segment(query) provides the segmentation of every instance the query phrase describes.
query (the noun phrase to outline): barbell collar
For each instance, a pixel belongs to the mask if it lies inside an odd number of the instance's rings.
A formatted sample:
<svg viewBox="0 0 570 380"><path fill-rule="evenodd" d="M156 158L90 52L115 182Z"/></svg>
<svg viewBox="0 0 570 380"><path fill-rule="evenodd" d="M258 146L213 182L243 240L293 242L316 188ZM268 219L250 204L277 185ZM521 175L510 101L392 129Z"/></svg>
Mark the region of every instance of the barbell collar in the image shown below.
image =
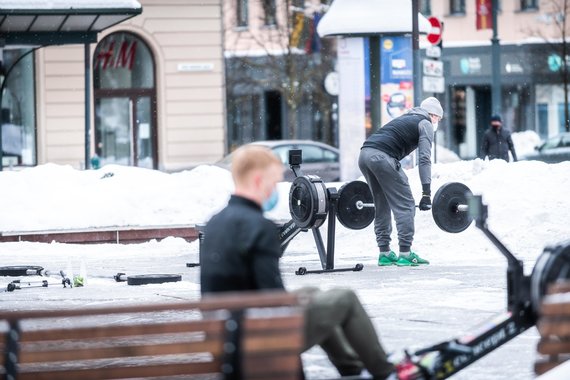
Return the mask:
<svg viewBox="0 0 570 380"><path fill-rule="evenodd" d="M466 204L458 204L457 207L457 211L460 212L468 212L469 210L469 206Z"/></svg>
<svg viewBox="0 0 570 380"><path fill-rule="evenodd" d="M361 210L366 207L369 208L375 208L374 203L364 203L364 202L359 200L359 201L356 202L356 208L359 210Z"/></svg>

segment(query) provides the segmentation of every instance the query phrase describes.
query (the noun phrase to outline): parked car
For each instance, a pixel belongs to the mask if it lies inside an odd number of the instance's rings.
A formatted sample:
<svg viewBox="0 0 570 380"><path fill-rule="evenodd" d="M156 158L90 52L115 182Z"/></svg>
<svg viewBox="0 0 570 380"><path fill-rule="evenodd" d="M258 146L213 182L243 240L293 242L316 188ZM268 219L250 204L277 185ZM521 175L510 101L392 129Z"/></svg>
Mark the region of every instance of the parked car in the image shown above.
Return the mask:
<svg viewBox="0 0 570 380"><path fill-rule="evenodd" d="M529 160L537 160L549 163L555 163L570 160L570 133L564 133L548 139L543 143L535 148L535 152L527 155L522 159Z"/></svg>
<svg viewBox="0 0 570 380"><path fill-rule="evenodd" d="M289 150L294 149L301 149L303 162L301 166L301 170L303 174L311 174L319 176L323 181L328 182L338 181L340 177L339 160L339 149L323 143L309 140L272 140L270 141L258 141L249 144L262 145L271 149L281 161L284 166L284 180L289 182L294 180L295 176L289 166ZM219 166L230 169L233 154L229 154L215 164Z"/></svg>

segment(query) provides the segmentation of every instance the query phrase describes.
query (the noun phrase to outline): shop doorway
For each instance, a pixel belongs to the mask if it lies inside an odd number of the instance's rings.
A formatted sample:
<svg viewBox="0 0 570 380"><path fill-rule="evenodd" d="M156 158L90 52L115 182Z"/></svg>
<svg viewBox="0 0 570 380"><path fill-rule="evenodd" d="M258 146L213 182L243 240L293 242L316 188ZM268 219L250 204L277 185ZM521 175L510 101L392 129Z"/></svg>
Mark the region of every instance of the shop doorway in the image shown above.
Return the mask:
<svg viewBox="0 0 570 380"><path fill-rule="evenodd" d="M157 124L155 74L154 60L150 50L144 41L133 34L118 32L108 36L99 43L95 51L93 68L94 72L95 128L95 152L99 157L101 164L116 164L157 169L158 165L157 152Z"/></svg>
<svg viewBox="0 0 570 380"><path fill-rule="evenodd" d="M265 122L266 140L278 140L282 139L282 101L281 94L277 91L265 91Z"/></svg>
<svg viewBox="0 0 570 380"><path fill-rule="evenodd" d="M475 100L475 116L476 136L477 156L480 152L480 148L484 133L488 128L492 114L492 108L491 87L487 86L474 86Z"/></svg>

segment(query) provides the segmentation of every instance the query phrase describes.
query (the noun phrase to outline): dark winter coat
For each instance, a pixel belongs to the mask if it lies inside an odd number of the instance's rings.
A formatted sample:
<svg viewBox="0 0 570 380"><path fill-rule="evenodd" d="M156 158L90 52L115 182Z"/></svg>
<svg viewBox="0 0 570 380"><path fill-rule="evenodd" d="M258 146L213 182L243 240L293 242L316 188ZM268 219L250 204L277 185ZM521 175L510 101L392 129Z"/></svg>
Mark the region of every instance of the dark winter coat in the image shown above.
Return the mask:
<svg viewBox="0 0 570 380"><path fill-rule="evenodd" d="M219 213L212 217L205 227L200 256L201 278L201 294L213 292L240 291L268 289L284 289L279 267L279 260L281 252L277 225L264 217L261 207L254 202L245 198L234 195L230 198L228 205Z"/></svg>
<svg viewBox="0 0 570 380"><path fill-rule="evenodd" d="M517 161L517 158L513 142L511 136L511 132L503 127L496 129L491 127L484 134L481 146L481 160L488 156L490 160L495 159L502 159L508 162L509 160L509 151L510 149L514 161Z"/></svg>

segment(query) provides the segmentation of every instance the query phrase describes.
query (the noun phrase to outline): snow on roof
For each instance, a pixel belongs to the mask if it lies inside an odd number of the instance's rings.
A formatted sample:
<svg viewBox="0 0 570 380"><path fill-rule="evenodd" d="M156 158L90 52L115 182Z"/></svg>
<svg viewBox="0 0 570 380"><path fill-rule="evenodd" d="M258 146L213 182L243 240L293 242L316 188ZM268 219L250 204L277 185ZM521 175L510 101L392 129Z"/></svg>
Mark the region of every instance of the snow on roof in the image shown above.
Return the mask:
<svg viewBox="0 0 570 380"><path fill-rule="evenodd" d="M335 0L332 4L319 23L317 27L318 34L322 37L336 35L357 35L400 34L412 32L412 5L410 0L396 2L392 0ZM428 33L431 29L431 24L423 15L418 14L419 33Z"/></svg>

